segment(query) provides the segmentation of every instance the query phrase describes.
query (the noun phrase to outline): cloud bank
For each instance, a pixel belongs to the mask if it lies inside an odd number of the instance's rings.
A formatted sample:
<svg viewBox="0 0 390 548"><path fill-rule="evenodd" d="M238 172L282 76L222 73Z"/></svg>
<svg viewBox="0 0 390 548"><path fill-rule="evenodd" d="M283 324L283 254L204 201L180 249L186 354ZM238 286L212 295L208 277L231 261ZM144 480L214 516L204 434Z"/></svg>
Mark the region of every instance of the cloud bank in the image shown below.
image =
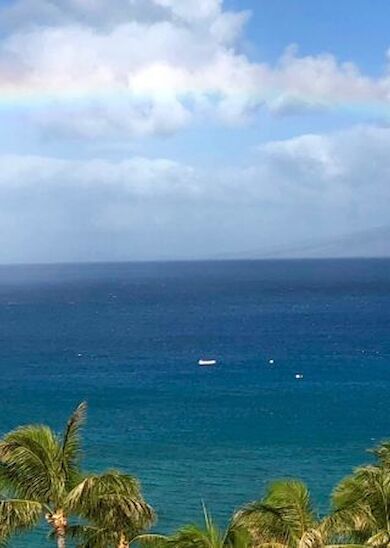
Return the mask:
<svg viewBox="0 0 390 548"><path fill-rule="evenodd" d="M1 156L2 170L0 174L0 245L9 251L3 255L8 261L43 260L49 256L53 260L77 259L83 260L221 257L225 253L247 250L253 256L276 247L293 248L296 242L332 238L336 235L387 224L390 195L390 130L385 128L359 127L327 135L312 134L260 146L252 164L238 168L216 168L211 171L163 159L133 158L116 162L99 160L63 160L34 156ZM7 247L10 234L18 246Z"/></svg>

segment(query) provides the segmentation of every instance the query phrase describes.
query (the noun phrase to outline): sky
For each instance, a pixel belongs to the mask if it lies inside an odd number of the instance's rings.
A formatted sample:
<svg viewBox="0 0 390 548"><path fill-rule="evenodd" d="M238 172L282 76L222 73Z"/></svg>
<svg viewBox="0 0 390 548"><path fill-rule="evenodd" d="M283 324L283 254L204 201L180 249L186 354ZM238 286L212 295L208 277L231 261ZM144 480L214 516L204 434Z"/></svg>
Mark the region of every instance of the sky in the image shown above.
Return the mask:
<svg viewBox="0 0 390 548"><path fill-rule="evenodd" d="M390 255L390 35L388 31L390 4L384 0L315 0L99 0L0 0L0 263L231 258L236 257Z"/></svg>

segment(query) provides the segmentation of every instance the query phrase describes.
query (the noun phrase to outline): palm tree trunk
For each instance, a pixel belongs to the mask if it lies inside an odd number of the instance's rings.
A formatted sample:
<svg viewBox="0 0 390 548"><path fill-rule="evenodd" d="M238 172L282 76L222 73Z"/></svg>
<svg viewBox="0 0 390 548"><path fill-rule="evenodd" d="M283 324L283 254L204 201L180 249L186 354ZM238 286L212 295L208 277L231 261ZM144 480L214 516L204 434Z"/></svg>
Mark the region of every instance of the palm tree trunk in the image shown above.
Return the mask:
<svg viewBox="0 0 390 548"><path fill-rule="evenodd" d="M118 543L118 548L129 548L129 546L130 546L124 533L123 532L120 534L119 545Z"/></svg>
<svg viewBox="0 0 390 548"><path fill-rule="evenodd" d="M46 515L46 518L49 524L53 527L57 545L57 548L66 548L66 535L67 519L62 509L57 511L51 514Z"/></svg>
<svg viewBox="0 0 390 548"><path fill-rule="evenodd" d="M57 529L56 534L57 548L64 548L66 547L65 530L66 529L59 531Z"/></svg>

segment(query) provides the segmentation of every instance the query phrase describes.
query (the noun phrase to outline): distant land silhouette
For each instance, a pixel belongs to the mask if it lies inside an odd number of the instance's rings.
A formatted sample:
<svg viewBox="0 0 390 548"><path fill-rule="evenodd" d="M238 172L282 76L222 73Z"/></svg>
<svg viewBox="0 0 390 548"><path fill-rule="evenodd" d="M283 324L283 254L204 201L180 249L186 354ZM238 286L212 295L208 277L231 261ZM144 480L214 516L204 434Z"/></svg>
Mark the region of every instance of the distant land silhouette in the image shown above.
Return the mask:
<svg viewBox="0 0 390 548"><path fill-rule="evenodd" d="M306 258L371 258L390 257L390 226L386 225L355 232L327 239L311 239L284 246L265 246L261 248L244 251L225 253L212 257L216 259L239 259Z"/></svg>

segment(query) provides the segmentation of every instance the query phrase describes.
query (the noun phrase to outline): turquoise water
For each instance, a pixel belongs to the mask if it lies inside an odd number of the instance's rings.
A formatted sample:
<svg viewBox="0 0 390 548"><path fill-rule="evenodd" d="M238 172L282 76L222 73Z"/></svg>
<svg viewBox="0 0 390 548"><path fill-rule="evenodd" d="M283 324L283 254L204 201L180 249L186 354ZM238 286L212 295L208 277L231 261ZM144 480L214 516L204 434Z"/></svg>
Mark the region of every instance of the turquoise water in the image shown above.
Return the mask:
<svg viewBox="0 0 390 548"><path fill-rule="evenodd" d="M146 494L159 513L159 529L165 531L200 516L202 499L222 523L239 504L261 496L267 482L277 477L298 476L308 481L320 509L325 510L332 486L354 466L370 458L364 450L390 434L389 406L390 372L390 260L302 261L45 266L0 268L0 289L1 431L6 431L22 423L46 421L58 430L79 401L87 399L90 407L85 436L85 466L90 469L119 467L140 477ZM219 362L216 368L199 368L196 361L202 357L216 358ZM34 533L30 546L44 546L41 534ZM10 546L25 546L26 540L21 538ZM296 372L304 375L302 382L295 379Z"/></svg>

